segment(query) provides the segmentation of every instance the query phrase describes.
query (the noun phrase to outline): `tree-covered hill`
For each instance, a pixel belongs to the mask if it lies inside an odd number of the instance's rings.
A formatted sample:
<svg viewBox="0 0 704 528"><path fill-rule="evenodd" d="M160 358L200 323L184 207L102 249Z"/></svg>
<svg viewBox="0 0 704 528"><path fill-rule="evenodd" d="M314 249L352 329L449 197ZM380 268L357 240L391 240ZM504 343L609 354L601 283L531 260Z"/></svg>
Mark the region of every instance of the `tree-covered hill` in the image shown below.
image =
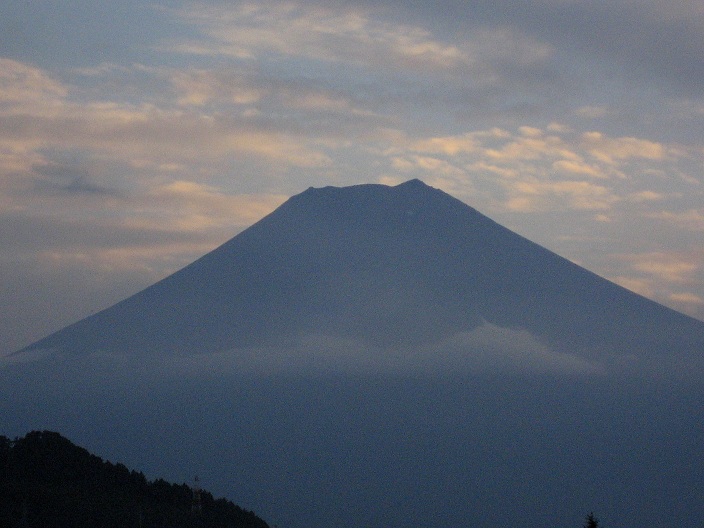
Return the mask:
<svg viewBox="0 0 704 528"><path fill-rule="evenodd" d="M95 528L185 528L189 527L208 528L268 528L268 524L251 512L246 511L226 499L216 499L208 492L200 491L200 513L194 510L193 489L185 484L178 485L168 483L163 480L148 481L142 473L130 470L123 465L107 462L71 442L56 432L36 431L14 441L0 435L0 527Z"/></svg>

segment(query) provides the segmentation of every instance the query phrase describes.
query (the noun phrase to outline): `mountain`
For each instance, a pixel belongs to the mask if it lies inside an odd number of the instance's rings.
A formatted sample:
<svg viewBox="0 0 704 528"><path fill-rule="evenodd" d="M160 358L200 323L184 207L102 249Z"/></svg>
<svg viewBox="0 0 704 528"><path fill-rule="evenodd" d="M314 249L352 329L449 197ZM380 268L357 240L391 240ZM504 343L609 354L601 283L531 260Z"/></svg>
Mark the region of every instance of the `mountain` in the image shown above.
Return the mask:
<svg viewBox="0 0 704 528"><path fill-rule="evenodd" d="M16 436L30 430L58 430L93 451L143 470L145 475L182 483L198 473L216 494L230 497L284 528L332 527L437 528L462 525L497 527L517 525L580 526L585 512L594 511L604 526L700 528L704 489L704 324L631 293L505 229L451 196L415 180L393 187L374 185L306 190L222 246L146 290L0 360L0 434Z"/></svg>
<svg viewBox="0 0 704 528"><path fill-rule="evenodd" d="M104 527L127 528L172 526L187 528L191 527L268 528L267 524L252 513L243 510L225 499L215 500L209 492L199 489L197 493L190 486L170 484L160 479L152 482L147 481L142 473L128 470L124 465L107 462L71 442L57 433L48 431L34 431L14 441L0 435L0 526L51 526L59 528Z"/></svg>
<svg viewBox="0 0 704 528"><path fill-rule="evenodd" d="M379 348L420 347L452 341L480 329L514 329L511 339L527 336L564 359L576 357L599 368L606 364L668 371L686 363L685 373L702 372L704 324L640 297L593 274L506 229L456 199L415 179L399 186L362 185L345 188L310 189L294 197L258 223L185 268L137 294L29 346L26 351L44 349L73 353L208 353L237 349L279 346L305 342L306 336L323 336L329 340L352 340L361 346Z"/></svg>

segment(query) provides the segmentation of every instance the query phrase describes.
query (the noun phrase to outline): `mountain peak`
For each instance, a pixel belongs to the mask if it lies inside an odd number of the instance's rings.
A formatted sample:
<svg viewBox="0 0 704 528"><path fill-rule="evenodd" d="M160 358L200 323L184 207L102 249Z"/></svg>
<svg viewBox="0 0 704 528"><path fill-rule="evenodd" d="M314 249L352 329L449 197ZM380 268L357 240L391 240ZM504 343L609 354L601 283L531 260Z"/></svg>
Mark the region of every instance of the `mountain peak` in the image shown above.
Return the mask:
<svg viewBox="0 0 704 528"><path fill-rule="evenodd" d="M386 192L411 191L421 192L422 191L430 191L443 192L429 186L419 179L412 179L397 185L393 186L382 184L367 183L341 187L336 186L310 187L305 191L293 197L314 194L320 194L324 195L336 193L344 193L367 192L371 193Z"/></svg>
<svg viewBox="0 0 704 528"><path fill-rule="evenodd" d="M394 186L398 189L432 189L432 188L419 179L412 179L400 184Z"/></svg>

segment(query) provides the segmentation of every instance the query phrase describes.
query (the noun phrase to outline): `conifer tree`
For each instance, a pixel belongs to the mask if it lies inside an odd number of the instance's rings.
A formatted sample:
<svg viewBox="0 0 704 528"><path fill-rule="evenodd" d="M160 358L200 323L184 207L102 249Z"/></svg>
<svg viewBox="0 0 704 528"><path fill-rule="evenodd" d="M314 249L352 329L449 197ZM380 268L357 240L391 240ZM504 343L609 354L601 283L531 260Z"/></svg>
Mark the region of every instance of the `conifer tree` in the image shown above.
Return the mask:
<svg viewBox="0 0 704 528"><path fill-rule="evenodd" d="M599 520L594 516L593 512L588 514L585 521L584 528L598 528L599 524Z"/></svg>

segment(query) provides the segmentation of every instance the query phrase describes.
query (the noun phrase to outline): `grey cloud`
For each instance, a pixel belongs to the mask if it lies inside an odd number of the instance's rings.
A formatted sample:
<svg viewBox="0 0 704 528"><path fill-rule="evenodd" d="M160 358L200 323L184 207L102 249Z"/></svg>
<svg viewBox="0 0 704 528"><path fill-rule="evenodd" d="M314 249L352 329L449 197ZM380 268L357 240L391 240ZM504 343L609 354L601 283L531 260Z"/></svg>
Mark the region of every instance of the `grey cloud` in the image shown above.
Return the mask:
<svg viewBox="0 0 704 528"><path fill-rule="evenodd" d="M435 4L382 1L379 5L359 2L346 5L340 12L369 14L370 20L387 20L386 25L362 28L361 34L344 32L340 36L357 43L340 49L314 41L294 48L299 61L329 59L323 68L302 64L307 76L327 77L324 82L353 85L363 92L369 84L366 101L373 101L375 109L392 108L406 112L419 105L428 110L428 120L439 123L451 113L476 127L478 118L502 125L514 122L547 118L568 121L574 119L574 110L588 103L610 103L624 115L620 119L605 117L617 133L623 133L624 120L642 127L648 126L652 105L647 96L651 88L662 81L680 83L689 81L676 72L671 75L664 70L698 55L666 40L680 37L677 28L664 27L659 16L665 8L654 4L643 12L626 3L584 6L578 3L522 2L474 2L470 5L451 1ZM398 58L395 40L409 27L425 32L422 40L441 57L442 45L457 52L445 57L442 69L415 68ZM227 22L234 25L231 32L216 32L215 41L232 39L243 46L260 51L270 45L259 33L249 39L235 30L240 21L236 16ZM304 1L298 13L319 10L330 13L330 5ZM223 53L213 42L206 40L201 43L213 53ZM209 16L197 19L207 34ZM370 42L381 48L372 54L366 49ZM268 61L266 56L258 59L276 69L276 61ZM331 29L342 31L333 19ZM335 66L335 60L344 62L344 68ZM691 48L693 39L682 39ZM270 52L285 53L274 46ZM670 23L682 23L682 17ZM377 39L379 30L385 38ZM618 84L628 78L625 86Z"/></svg>
<svg viewBox="0 0 704 528"><path fill-rule="evenodd" d="M140 350L132 354L117 354L98 351L83 357L100 371L105 371L131 381L244 377L264 377L277 376L310 378L348 376L387 376L391 378L434 379L474 376L508 376L520 379L594 379L649 382L655 380L699 380L702 364L692 364L675 357L639 357L614 351L605 351L597 362L577 352L559 351L551 348L523 329L500 327L487 322L472 330L456 334L422 347L380 348L346 338L322 335L309 335L291 343L265 347L235 349L218 353L169 355L167 361L163 354ZM0 358L0 371L15 364L41 360L49 356L56 360L74 361L71 357L55 356L51 350L39 350L28 356Z"/></svg>
<svg viewBox="0 0 704 528"><path fill-rule="evenodd" d="M674 121L669 113L662 114L653 108L653 96L684 101L701 101L704 93L704 17L697 3L684 1L668 2L660 0L599 2L583 2L540 0L481 0L471 3L449 0L438 3L383 0L374 3L361 0L355 3L363 8L380 10L410 24L420 24L439 35L444 35L455 42L482 28L498 30L509 29L553 48L555 53L549 62L523 66L519 63L498 65L504 83L498 85L501 94L497 98L487 94L477 101L477 108L461 109L468 120L483 116L479 109L495 109L491 119L506 119L510 110L520 119L554 119L570 122L569 112L584 104L609 104L614 110L599 121L599 127L619 135L633 126L654 136L695 140L700 136L701 120L690 114L685 125L682 118ZM469 104L481 92L465 87Z"/></svg>
<svg viewBox="0 0 704 528"><path fill-rule="evenodd" d="M455 0L443 3L448 8L436 10L436 16L443 18L443 13L452 13L452 18L444 18L444 22L458 29L477 23L506 24L519 28L553 45L570 56L579 56L579 62L590 61L596 66L597 61L612 65L611 74L631 76L647 83L663 81L670 87L692 96L701 97L704 89L701 80L704 76L704 14L690 2L649 1L643 2L618 1L610 2L557 2L538 0L488 2L484 1L474 2L469 6Z"/></svg>
<svg viewBox="0 0 704 528"><path fill-rule="evenodd" d="M552 350L524 330L500 327L486 323L473 330L454 335L436 343L421 347L387 348L374 347L351 339L321 335L306 336L296 343L263 348L241 349L205 355L181 356L169 360L169 367L177 373L224 374L228 373L317 375L344 374L371 374L441 376L483 373L496 373L520 375L550 374L588 376L606 374L605 366L577 356Z"/></svg>
<svg viewBox="0 0 704 528"><path fill-rule="evenodd" d="M32 172L40 177L35 179L35 190L39 192L62 193L81 195L91 195L112 197L117 198L124 197L123 193L115 189L96 183L89 169L79 164L66 164L51 162L46 164L32 166Z"/></svg>
<svg viewBox="0 0 704 528"><path fill-rule="evenodd" d="M133 227L125 223L121 218L107 219L93 218L90 223L57 215L45 214L25 214L8 212L0 215L0 238L3 248L1 254L5 254L9 251L49 251L53 249L68 250L72 248L117 248L126 246L152 248L178 243L207 243L208 237L202 233L186 232L177 229Z"/></svg>

